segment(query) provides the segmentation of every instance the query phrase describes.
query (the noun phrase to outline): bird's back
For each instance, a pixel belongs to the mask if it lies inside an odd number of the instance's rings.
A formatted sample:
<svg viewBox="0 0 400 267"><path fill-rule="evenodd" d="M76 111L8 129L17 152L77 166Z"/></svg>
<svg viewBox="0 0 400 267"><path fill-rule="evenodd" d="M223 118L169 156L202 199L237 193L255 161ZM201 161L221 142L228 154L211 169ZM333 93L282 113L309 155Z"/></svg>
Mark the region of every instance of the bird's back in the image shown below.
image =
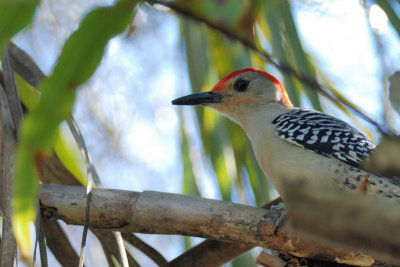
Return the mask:
<svg viewBox="0 0 400 267"><path fill-rule="evenodd" d="M294 109L275 118L272 123L275 125L277 135L285 140L285 141L316 153L329 157L335 158L345 163L360 169L362 161L369 156L371 152L375 149L375 145L370 141L360 132L345 122L323 113L312 110L304 109Z"/></svg>

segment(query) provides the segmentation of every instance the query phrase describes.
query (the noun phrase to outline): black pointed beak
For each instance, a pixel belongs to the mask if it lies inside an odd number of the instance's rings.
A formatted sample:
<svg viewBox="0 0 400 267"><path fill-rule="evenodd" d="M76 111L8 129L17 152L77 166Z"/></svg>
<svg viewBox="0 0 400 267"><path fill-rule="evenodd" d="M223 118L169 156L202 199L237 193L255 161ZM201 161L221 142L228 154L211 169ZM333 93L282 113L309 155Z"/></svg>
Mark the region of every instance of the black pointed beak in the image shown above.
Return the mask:
<svg viewBox="0 0 400 267"><path fill-rule="evenodd" d="M223 99L228 96L231 96L227 94L225 94L215 93L211 91L207 92L201 92L192 94L178 98L172 101L172 104L177 105L192 105L209 104L213 104L222 103Z"/></svg>

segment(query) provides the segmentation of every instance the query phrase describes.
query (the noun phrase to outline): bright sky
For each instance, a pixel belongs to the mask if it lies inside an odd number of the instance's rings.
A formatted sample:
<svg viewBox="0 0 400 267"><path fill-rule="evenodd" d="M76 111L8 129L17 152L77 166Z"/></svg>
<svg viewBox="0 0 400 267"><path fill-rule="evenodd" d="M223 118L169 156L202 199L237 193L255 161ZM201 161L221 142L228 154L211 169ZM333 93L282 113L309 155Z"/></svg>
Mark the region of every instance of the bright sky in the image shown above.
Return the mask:
<svg viewBox="0 0 400 267"><path fill-rule="evenodd" d="M190 91L182 42L179 35L179 23L175 16L152 9L138 10L135 20L136 29L130 37L120 36L111 41L101 65L90 82L83 86L78 98L74 113L83 133L95 165L106 187L138 191L151 190L180 193L182 181L181 172L179 129L180 123L178 113L180 109L171 105L171 100ZM305 48L313 57L326 75L338 89L360 107L377 119L381 119L381 93L380 66L366 21L365 15L357 0L337 0L335 1L319 1L321 5L296 5L296 15L301 36L304 38ZM31 54L42 69L47 73L51 70L60 48L68 34L76 27L80 17L93 3L107 3L111 1L84 1L48 0L42 2L36 23L26 32L16 39L17 44ZM387 25L387 18L377 6L371 10L371 24L381 32L381 38L386 42L391 66L400 61L399 54L400 49L397 35ZM219 194L215 188L215 179L207 170L210 163L201 161L202 157L199 143L194 125L192 125L194 150L191 156L199 162L195 167L200 176L200 188L205 196L218 198ZM145 236L147 241L161 251L169 260L182 252L181 237ZM101 267L98 254L88 254L89 261ZM193 110L189 108L182 108L183 113L194 119ZM327 103L327 112L334 113L338 111ZM75 234L79 241L80 235L79 228ZM149 266L149 261L143 261L144 265Z"/></svg>

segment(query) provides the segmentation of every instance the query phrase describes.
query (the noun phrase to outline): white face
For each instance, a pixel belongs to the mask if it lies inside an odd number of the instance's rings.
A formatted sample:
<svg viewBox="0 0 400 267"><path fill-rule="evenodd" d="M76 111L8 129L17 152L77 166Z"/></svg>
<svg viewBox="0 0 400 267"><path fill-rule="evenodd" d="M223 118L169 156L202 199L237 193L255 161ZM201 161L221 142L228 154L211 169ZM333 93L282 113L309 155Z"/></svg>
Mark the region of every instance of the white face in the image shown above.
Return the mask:
<svg viewBox="0 0 400 267"><path fill-rule="evenodd" d="M181 97L171 102L176 105L206 105L220 112L243 126L247 124L249 120L253 119L255 113L262 114L263 118L268 114L272 116L271 110L277 110L277 106L269 110L269 104L274 104L284 108L292 106L284 88L276 78L265 72L249 68L233 72L216 84L211 92L201 92Z"/></svg>
<svg viewBox="0 0 400 267"><path fill-rule="evenodd" d="M223 80L214 87L212 92L217 93L231 95L224 98L222 103L214 104L208 104L211 108L215 109L236 121L245 113L247 113L251 110L257 110L259 106L263 106L269 103L278 102L282 102L282 90L279 84L276 84L266 77L256 72L251 71L240 74L226 81Z"/></svg>

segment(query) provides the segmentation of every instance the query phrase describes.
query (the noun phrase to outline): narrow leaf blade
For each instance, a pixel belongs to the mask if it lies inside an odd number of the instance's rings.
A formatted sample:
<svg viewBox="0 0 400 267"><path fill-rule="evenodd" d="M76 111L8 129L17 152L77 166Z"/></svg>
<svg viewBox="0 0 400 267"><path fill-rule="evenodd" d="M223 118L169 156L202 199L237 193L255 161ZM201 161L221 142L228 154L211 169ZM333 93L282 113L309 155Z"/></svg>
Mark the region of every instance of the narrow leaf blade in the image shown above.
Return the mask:
<svg viewBox="0 0 400 267"><path fill-rule="evenodd" d="M39 105L27 116L21 126L20 142L17 149L15 184L13 202L13 223L17 240L24 257L30 257L30 243L29 222L34 220L36 212L35 206L38 187L38 180L35 173L35 168L41 165L49 154L57 136L58 125L70 115L75 96L75 89L92 75L100 61L107 43L109 39L123 31L131 20L136 1L121 0L113 6L97 8L89 13L85 18L78 29L69 38L65 44L52 75L39 86L42 93Z"/></svg>

